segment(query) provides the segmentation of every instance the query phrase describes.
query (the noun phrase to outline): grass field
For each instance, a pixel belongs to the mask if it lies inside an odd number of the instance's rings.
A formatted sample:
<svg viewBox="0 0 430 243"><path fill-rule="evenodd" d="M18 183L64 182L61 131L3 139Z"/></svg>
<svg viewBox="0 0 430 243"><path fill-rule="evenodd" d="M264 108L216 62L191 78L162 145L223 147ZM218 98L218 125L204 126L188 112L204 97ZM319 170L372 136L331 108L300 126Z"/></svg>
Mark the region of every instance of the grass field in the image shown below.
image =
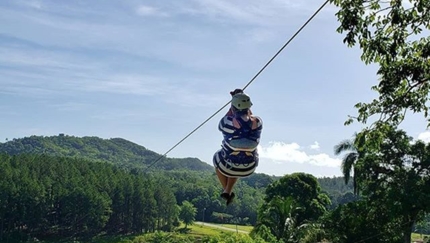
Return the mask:
<svg viewBox="0 0 430 243"><path fill-rule="evenodd" d="M250 233L253 228L253 226L247 226L241 225L237 225L237 229L240 230L246 231ZM236 229L236 225L232 224L221 224L219 225L227 228Z"/></svg>
<svg viewBox="0 0 430 243"><path fill-rule="evenodd" d="M228 233L233 233L234 234L237 232L228 230L216 228L206 225L201 225L201 221L199 224L189 225L187 231L187 235L195 237L197 239L201 239L207 236L217 236ZM119 236L115 237L109 236L104 237L100 237L91 241L97 243L129 243L133 242L133 238L136 236ZM412 233L412 241L425 238L425 236L430 237L427 235L423 235ZM252 230L252 226L244 226L238 225L238 229L244 231L250 232ZM216 224L216 225L231 229L236 229L236 225L226 224ZM186 225L181 224L180 229L177 231L182 231ZM78 242L77 240L72 243Z"/></svg>
<svg viewBox="0 0 430 243"><path fill-rule="evenodd" d="M215 228L205 225L198 224L188 225L189 232L188 233L189 235L201 237L206 236L210 236L217 235L228 232L232 232L234 231L222 230L224 229ZM182 224L181 224L180 228L184 228L186 226ZM221 225L219 226L223 226L227 228L231 228L225 225Z"/></svg>
<svg viewBox="0 0 430 243"><path fill-rule="evenodd" d="M188 226L188 227L190 230L189 235L198 236L198 237L209 236L218 235L225 231L221 229L212 228L207 226L193 225L192 226Z"/></svg>

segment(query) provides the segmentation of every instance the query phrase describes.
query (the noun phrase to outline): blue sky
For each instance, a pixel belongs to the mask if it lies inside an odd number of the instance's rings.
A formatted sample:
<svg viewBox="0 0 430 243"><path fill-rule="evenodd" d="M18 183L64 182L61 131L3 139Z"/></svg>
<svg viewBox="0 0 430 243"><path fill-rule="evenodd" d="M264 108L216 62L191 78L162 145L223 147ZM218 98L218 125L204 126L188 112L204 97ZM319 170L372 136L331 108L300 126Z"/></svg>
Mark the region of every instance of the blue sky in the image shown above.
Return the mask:
<svg viewBox="0 0 430 243"><path fill-rule="evenodd" d="M121 137L163 154L229 100L229 91L243 87L268 60L323 2L315 0L302 1L282 0L250 0L104 1L96 0L88 1L2 0L0 4L0 121L0 141L34 135L52 136L61 133L76 136L97 136L103 138ZM246 90L254 103L253 112L262 118L264 127L260 147L260 165L257 172L275 175L282 175L299 171L321 176L340 175L340 158L333 155L333 146L360 129L359 123L349 126L342 125L349 115L356 115L354 103L372 100L377 95L369 88L378 81L375 66L366 66L360 60L360 49L346 47L342 42L343 36L337 32L336 7L328 5L284 51ZM222 137L217 128L218 122L227 109L225 109L167 155L171 157L196 157L210 164L215 151L219 149ZM424 119L415 115L404 122L403 126L411 136L429 139Z"/></svg>

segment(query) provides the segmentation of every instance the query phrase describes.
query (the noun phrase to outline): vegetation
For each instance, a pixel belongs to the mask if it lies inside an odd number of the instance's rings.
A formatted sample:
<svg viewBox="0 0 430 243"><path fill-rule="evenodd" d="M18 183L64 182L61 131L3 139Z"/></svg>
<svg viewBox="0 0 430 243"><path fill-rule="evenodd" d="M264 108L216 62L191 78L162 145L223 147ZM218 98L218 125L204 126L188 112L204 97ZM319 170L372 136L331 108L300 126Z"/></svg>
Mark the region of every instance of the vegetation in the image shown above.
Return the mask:
<svg viewBox="0 0 430 243"><path fill-rule="evenodd" d="M195 219L196 212L196 208L193 205L193 204L187 201L183 201L182 204L182 206L180 208L180 212L179 216L181 220L185 223L185 228L187 228L187 226L194 223Z"/></svg>
<svg viewBox="0 0 430 243"><path fill-rule="evenodd" d="M429 0L395 1L369 0L330 0L341 9L336 14L340 23L337 31L345 34L344 42L349 46L359 45L362 51L361 59L367 64L376 64L378 68L379 81L371 88L378 93L378 97L370 102L360 102L356 104L358 115L346 121L346 125L356 121L366 125L370 121L370 125L357 133L353 141L339 144L335 149L337 153L349 151L343 162L343 171L346 181L352 169L354 175L354 186L358 199L339 206L324 216L322 220L326 236L333 242L353 242L370 240L380 242L411 242L411 232L427 225L428 221L429 204L428 191L430 187L429 145L419 141L414 141L399 127L409 113L421 113L429 125L428 108L430 85L430 39L428 35L430 18Z"/></svg>
<svg viewBox="0 0 430 243"><path fill-rule="evenodd" d="M104 235L117 242L227 242L314 242L326 239L332 242L355 242L378 236L378 242L409 242L412 232L423 234L429 233L430 219L428 215L429 166L430 146L421 142L412 142L405 132L386 126L385 138L378 144L359 134L349 142L349 151L357 154L346 173L354 172L352 179L346 182L344 177L316 178L306 173L295 173L278 178L262 174L257 174L239 181L236 188L237 197L234 203L227 208L219 197L220 187L213 171L183 168L176 170L156 168L150 172L143 170L137 165L111 162L100 159L100 154L106 154L105 147L96 143L106 141L100 139L92 145L95 149L89 159L61 154L61 147L52 150L51 155L26 152L16 155L2 154L0 158L0 241L21 242L33 240L90 241ZM215 229L192 225L195 220L232 225L235 230L235 224L254 226L249 235L241 236ZM17 139L1 145L15 152L23 143L36 144L30 140L41 138L34 137ZM43 145L31 147L36 151L43 150ZM51 144L48 140L58 137L48 137L44 143ZM73 138L79 143L80 138Z"/></svg>
<svg viewBox="0 0 430 243"><path fill-rule="evenodd" d="M141 146L121 138L103 139L96 137L82 137L82 138L60 134L59 136L32 136L20 139L14 139L4 143L0 143L0 151L12 155L27 153L28 154L44 154L54 156L81 158L94 161L107 162L126 168L133 169L144 169L156 160L160 158L160 155ZM172 170L201 171L213 171L212 167L196 158L186 158L182 159L172 158L161 158L153 167L168 171Z"/></svg>
<svg viewBox="0 0 430 243"><path fill-rule="evenodd" d="M263 197L261 189L252 188L243 181L238 184L238 197L233 206L227 208L219 196L220 189L215 174L207 172L178 171L145 173L121 168L108 163L92 162L84 159L43 155L17 155L13 156L2 154L0 158L0 224L0 240L25 240L36 238L40 240L58 238L90 238L99 234L135 234L158 231L170 231L179 226L180 217L189 224L195 219L226 223L254 224L257 217L257 208ZM234 217L217 218L212 216L217 214L234 215ZM179 205L190 210L179 210Z"/></svg>
<svg viewBox="0 0 430 243"><path fill-rule="evenodd" d="M346 125L355 121L369 125L355 135L353 140L344 140L335 147L335 154L345 154L342 165L343 178L316 178L308 174L296 173L278 178L257 174L238 182L236 189L237 199L229 208L219 198L220 189L211 166L195 158L177 159L163 157L150 173L144 169L160 156L143 147L120 138L106 140L94 137L79 138L65 135L47 137L33 136L0 144L0 192L0 242L34 241L50 239L54 241L87 240L99 235L138 235L119 242L193 242L198 238L200 242L241 242L248 243L279 242L319 242L325 240L335 243L353 242L410 243L412 232L423 234L430 233L430 145L419 141L414 141L399 127L409 111L422 114L430 126L428 108L430 85L430 37L425 35L430 29L430 0L393 1L373 0L331 0L339 9L336 15L340 23L338 31L345 34L344 42L349 46L359 45L362 51L361 58L366 64L378 64L379 82L371 88L379 94L373 101L357 103L358 115L346 120ZM193 220L255 225L250 234L227 233L208 235L173 233L183 222L187 233Z"/></svg>
<svg viewBox="0 0 430 243"><path fill-rule="evenodd" d="M180 225L180 220L190 223L195 220L226 224L256 225L258 208L262 205L266 188L273 182L282 183L282 179L258 173L239 181L236 188L237 197L234 204L227 208L219 197L220 189L215 175L213 171L189 169L171 170L156 168L149 173L139 167L119 162L102 160L102 154L107 154L109 140L91 138L90 147L94 148L88 158L84 159L88 138L64 137L42 137L33 136L26 138L13 140L0 145L4 153L0 158L0 203L0 240L57 239L88 239L100 234L117 235L137 234L158 231L172 231ZM330 197L339 198L346 193L351 193L351 187L342 183L342 178L320 178L324 190L335 193ZM64 151L73 150L70 144L52 146L61 139L73 141L77 144L83 144L81 149L76 152L79 156L70 156ZM116 154L127 154L126 147L122 153L118 146L110 151L117 150ZM189 215L180 215L184 206L189 209ZM147 154L153 154L148 150L131 146L135 150L145 150ZM124 140L115 139L123 144L129 144ZM51 151L48 153L40 153L34 151Z"/></svg>
<svg viewBox="0 0 430 243"><path fill-rule="evenodd" d="M253 243L274 242L282 243L297 242L304 243L327 241L335 243L357 242L410 243L412 235L430 233L430 144L413 140L399 127L409 111L422 114L430 122L428 111L430 84L430 37L425 35L430 29L430 4L428 0L395 1L372 0L331 0L339 9L336 15L340 23L338 31L345 34L344 42L349 46L359 45L364 63L378 65L379 82L371 88L379 94L373 101L357 103L358 115L350 118L345 123L359 122L366 126L351 139L340 142L335 148L335 154L344 154L342 165L343 178L316 178L306 173L296 173L278 178L260 174L255 174L237 183L235 203L228 207L219 198L220 188L211 166L195 158L176 159L163 157L149 173L145 168L161 156L143 147L120 138L104 139L93 137L80 138L62 135L49 137L33 136L0 143L0 200L0 242L18 242L44 240L61 241L90 240L99 235L127 236L117 242L236 242ZM210 222L255 225L250 234L219 233L214 229L197 232L192 224L196 220ZM179 234L180 219L185 226Z"/></svg>
<svg viewBox="0 0 430 243"><path fill-rule="evenodd" d="M310 237L311 232L312 234L316 230L310 231L319 218L325 214L330 203L328 196L322 192L316 178L310 174L300 173L293 173L295 174L285 176L268 186L266 190L266 196L264 200L264 204L260 207L259 211L257 224L252 232L253 237L260 237L268 241L299 242L304 242L317 240L318 235Z"/></svg>
<svg viewBox="0 0 430 243"><path fill-rule="evenodd" d="M387 126L384 140L375 145L372 141L366 141L362 136L355 142L360 154L355 163L355 174L361 194L360 200L337 208L332 214L328 224L331 230L338 230L337 235L350 241L361 240L375 233L378 228L379 242L410 242L412 233L417 224L430 210L428 194L430 186L430 179L429 175L430 169L430 146L420 141L412 142L412 138L408 137L404 131L395 129ZM362 212L352 218L349 216L350 212ZM346 228L339 225L342 223L352 226ZM418 225L426 225L422 223Z"/></svg>
<svg viewBox="0 0 430 243"><path fill-rule="evenodd" d="M380 81L371 88L379 94L378 98L368 103L362 102L356 104L359 113L357 117L352 117L347 123L357 121L366 124L370 117L373 121L373 128L377 130L386 124L396 127L404 120L407 111L419 113L428 119L428 112L430 69L430 37L428 36L430 17L428 0L396 1L370 0L331 0L331 2L340 8L336 15L340 24L337 31L345 34L344 42L349 46L359 45L362 51L361 59L367 64L376 64L379 68L377 72Z"/></svg>
<svg viewBox="0 0 430 243"><path fill-rule="evenodd" d="M123 234L149 232L161 229L172 229L177 221L176 199L168 182L160 183L160 178L127 173L120 169L100 163L90 163L84 160L68 158L51 157L43 155L21 155L17 156L1 155L0 160L0 215L0 240L18 239L25 240L33 238L41 239L77 237L88 238L104 231L110 234Z"/></svg>

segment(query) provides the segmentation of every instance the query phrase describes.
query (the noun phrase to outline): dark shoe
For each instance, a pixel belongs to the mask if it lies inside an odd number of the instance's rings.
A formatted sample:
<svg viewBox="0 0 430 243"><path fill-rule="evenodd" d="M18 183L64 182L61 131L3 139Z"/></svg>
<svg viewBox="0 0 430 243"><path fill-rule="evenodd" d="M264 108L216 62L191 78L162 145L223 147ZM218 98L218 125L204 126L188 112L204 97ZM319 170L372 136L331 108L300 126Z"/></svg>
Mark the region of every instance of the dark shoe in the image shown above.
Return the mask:
<svg viewBox="0 0 430 243"><path fill-rule="evenodd" d="M223 199L228 200L230 196L228 193L227 193L224 192L220 195Z"/></svg>
<svg viewBox="0 0 430 243"><path fill-rule="evenodd" d="M232 192L229 196L226 203L227 206L232 203L234 198L235 198L235 194Z"/></svg>

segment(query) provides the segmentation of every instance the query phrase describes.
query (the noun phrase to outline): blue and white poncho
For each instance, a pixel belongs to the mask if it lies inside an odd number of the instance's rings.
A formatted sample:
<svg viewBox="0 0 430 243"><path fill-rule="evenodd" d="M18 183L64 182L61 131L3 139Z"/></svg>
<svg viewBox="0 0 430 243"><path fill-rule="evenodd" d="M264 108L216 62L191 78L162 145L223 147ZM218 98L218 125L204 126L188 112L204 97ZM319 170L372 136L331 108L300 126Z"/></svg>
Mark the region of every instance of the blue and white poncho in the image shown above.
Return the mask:
<svg viewBox="0 0 430 243"><path fill-rule="evenodd" d="M260 117L256 116L251 116L252 118L245 122L242 118L226 115L220 120L218 128L222 133L224 137L222 142L221 149L214 154L213 161L214 166L224 175L228 177L233 177L237 178L242 177L246 177L252 174L258 165L259 158L258 157L257 147L259 143L262 129L262 121ZM233 122L234 118L239 123L240 128L235 127Z"/></svg>

